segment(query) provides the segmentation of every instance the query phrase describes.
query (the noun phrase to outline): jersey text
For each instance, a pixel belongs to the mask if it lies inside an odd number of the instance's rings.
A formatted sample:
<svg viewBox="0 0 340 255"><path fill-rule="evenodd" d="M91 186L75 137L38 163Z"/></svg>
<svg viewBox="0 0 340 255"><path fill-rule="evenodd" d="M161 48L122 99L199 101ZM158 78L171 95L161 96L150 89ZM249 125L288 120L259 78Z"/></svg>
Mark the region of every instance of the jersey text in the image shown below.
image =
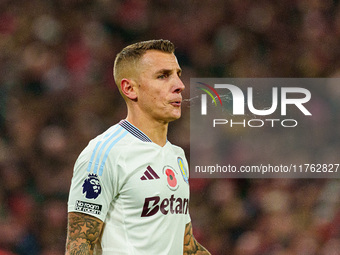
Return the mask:
<svg viewBox="0 0 340 255"><path fill-rule="evenodd" d="M160 197L158 196L151 197L145 198L145 201L142 212L141 217L147 217L155 215L159 210L162 214L167 215L168 213L173 214L186 214L188 213L188 209L189 199L185 198L184 199L180 198L176 198L172 194L170 198L165 198L164 200L160 201Z"/></svg>

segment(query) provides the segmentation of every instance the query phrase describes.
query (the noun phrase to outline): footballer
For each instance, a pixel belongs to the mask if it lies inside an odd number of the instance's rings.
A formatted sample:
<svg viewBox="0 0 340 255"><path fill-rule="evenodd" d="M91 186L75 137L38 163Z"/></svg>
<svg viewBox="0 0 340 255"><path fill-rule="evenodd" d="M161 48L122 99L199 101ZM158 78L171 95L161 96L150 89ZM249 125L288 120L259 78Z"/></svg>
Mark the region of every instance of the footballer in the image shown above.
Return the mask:
<svg viewBox="0 0 340 255"><path fill-rule="evenodd" d="M117 55L114 65L114 79L127 105L127 117L91 141L79 156L75 164L68 202L68 219L66 249L66 254L141 255L150 255L211 254L196 241L193 235L189 211L189 172L187 160L182 149L170 143L167 139L168 123L181 117L182 92L185 88L180 78L181 70L174 54L174 45L168 40L152 40L133 44L125 48Z"/></svg>

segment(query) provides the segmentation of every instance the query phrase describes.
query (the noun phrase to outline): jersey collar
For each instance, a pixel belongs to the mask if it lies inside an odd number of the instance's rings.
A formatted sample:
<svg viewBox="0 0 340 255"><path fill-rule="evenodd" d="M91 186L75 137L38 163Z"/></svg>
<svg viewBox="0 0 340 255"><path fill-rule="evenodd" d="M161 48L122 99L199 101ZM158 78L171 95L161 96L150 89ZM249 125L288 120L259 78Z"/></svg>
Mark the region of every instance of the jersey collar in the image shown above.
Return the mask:
<svg viewBox="0 0 340 255"><path fill-rule="evenodd" d="M131 123L124 119L119 122L119 126L120 125L129 132L137 138L144 142L151 142L153 141L140 130L133 125Z"/></svg>

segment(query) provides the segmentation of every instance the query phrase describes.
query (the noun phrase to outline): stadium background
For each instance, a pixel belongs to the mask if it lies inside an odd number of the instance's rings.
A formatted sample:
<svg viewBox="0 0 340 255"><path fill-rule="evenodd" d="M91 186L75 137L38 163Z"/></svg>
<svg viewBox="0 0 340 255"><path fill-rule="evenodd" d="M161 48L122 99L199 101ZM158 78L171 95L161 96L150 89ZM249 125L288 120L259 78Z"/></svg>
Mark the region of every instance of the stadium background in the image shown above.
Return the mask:
<svg viewBox="0 0 340 255"><path fill-rule="evenodd" d="M172 40L177 47L176 53L183 71L183 80L188 87L192 77L338 77L340 70L340 7L337 0L240 1L236 0L189 1L171 0L97 0L0 0L0 255L60 255L64 253L66 233L66 203L73 165L77 156L90 139L126 115L125 106L113 82L112 67L116 53L126 45L135 41L160 38ZM314 255L340 255L340 184L338 180L254 179L231 180L225 179L191 179L191 213L195 235L213 254L258 255ZM325 120L332 120L333 127L339 131L339 100L340 91L335 86L334 91L324 92L321 88L314 121L320 121L320 133ZM183 147L189 154L189 102L183 105L183 118L170 126L169 140ZM318 144L318 132L314 143L307 149L317 151L318 147L328 148L330 154L340 155L339 135L329 138L327 144ZM249 152L235 143L236 157L245 157ZM276 138L278 146L285 137L279 133ZM183 95L189 99L189 88Z"/></svg>

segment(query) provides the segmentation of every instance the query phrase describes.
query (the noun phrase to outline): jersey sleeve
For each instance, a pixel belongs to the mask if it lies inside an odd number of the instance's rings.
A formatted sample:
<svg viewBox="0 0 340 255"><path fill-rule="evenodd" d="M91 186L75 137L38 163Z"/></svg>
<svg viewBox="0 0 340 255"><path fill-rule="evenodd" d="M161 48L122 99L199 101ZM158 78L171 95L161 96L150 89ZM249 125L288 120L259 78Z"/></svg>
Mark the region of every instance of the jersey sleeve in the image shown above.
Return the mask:
<svg viewBox="0 0 340 255"><path fill-rule="evenodd" d="M79 212L91 215L98 218L104 222L112 200L117 196L118 191L116 183L115 170L116 170L113 164L107 164L103 165L103 170L99 167L96 168L96 162L91 157L94 151L86 147L85 149L78 158L75 164L71 184L68 202L68 212Z"/></svg>
<svg viewBox="0 0 340 255"><path fill-rule="evenodd" d="M184 149L183 151L182 149L184 158L185 170L185 175L187 176L185 176L188 182L188 187L189 185L189 175L190 171L189 170L189 166L187 160L185 156ZM187 224L191 222L190 212L189 211L187 215L186 213L186 220L185 218L186 224ZM190 187L189 189L189 195L190 193Z"/></svg>
<svg viewBox="0 0 340 255"><path fill-rule="evenodd" d="M187 160L185 154L184 150L180 147L176 146L174 146L175 150L177 150L180 156L178 159L178 163L180 167L181 175L182 173L183 178L188 185L188 190L189 196L190 198L189 177L189 165ZM190 213L188 212L189 213L185 215L185 223L187 224L191 222Z"/></svg>

